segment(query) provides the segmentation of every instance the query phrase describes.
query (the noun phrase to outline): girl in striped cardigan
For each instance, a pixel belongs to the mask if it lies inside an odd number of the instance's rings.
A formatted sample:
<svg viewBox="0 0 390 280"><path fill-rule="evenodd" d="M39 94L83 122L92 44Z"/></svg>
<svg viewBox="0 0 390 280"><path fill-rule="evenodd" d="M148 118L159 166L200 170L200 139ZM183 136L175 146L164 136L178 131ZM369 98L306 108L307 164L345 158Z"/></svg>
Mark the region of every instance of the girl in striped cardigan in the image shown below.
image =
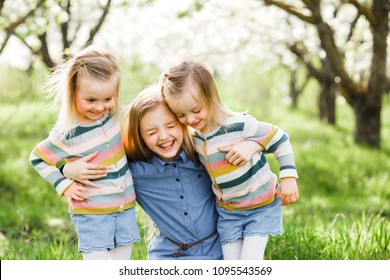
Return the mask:
<svg viewBox="0 0 390 280"><path fill-rule="evenodd" d="M250 115L237 113L230 110L221 102L215 82L210 72L203 64L191 61L185 61L168 70L161 76L162 92L169 106L176 115L180 122L191 127L195 130L194 138L195 148L200 160L207 170L213 182L212 188L216 196L217 210L219 214L218 227L223 251L224 259L263 259L265 249L269 235L283 234L282 217L282 205L286 205L297 201L299 197L296 181L297 175L292 148L287 134L279 128L270 124L258 121ZM271 170L264 153L273 153L280 165L279 175L280 184L277 177ZM254 142L258 147L257 151L251 148ZM226 149L219 149L223 145Z"/></svg>
<svg viewBox="0 0 390 280"><path fill-rule="evenodd" d="M135 216L135 195L132 177L129 170L121 136L119 104L119 67L113 55L105 51L89 47L53 70L48 84L55 102L60 104L59 115L55 126L50 133L48 137L36 146L30 155L30 162L37 172L52 185L58 194L67 198L70 214L78 235L78 247L84 259L130 259L132 244L140 239ZM88 155L87 160L108 167L107 177L85 182L84 185L63 176L60 167L67 163Z"/></svg>

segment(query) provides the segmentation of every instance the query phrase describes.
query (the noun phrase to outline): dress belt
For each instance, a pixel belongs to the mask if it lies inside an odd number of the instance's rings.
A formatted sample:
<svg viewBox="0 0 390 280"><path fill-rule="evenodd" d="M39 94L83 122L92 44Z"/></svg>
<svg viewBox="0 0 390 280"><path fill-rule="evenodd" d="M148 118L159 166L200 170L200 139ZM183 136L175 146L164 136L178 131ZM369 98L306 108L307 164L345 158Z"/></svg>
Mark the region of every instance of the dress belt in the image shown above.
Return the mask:
<svg viewBox="0 0 390 280"><path fill-rule="evenodd" d="M193 243L187 244L183 244L175 241L171 239L163 234L162 234L167 240L176 245L179 246L177 253L173 255L173 257L177 257L181 255L180 254L181 250L186 249L187 249L204 241L208 239L213 236L213 235L217 233L217 230L216 230L212 232L212 233L205 237L201 239L196 241Z"/></svg>

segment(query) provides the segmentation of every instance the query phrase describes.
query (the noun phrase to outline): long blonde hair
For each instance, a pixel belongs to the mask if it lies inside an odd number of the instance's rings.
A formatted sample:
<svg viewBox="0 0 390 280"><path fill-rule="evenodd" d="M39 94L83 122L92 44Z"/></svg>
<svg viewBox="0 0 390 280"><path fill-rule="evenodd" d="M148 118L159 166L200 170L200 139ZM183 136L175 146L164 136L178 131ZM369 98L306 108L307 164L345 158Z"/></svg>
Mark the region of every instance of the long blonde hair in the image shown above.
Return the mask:
<svg viewBox="0 0 390 280"><path fill-rule="evenodd" d="M197 86L203 102L205 104L208 111L208 123L207 128L212 128L226 124L227 117L238 114L226 107L222 102L219 95L218 90L212 75L206 66L201 63L187 60L176 65L164 72L160 77L160 82L162 86L161 94L165 97L169 95L176 97L182 94L189 82L193 82Z"/></svg>
<svg viewBox="0 0 390 280"><path fill-rule="evenodd" d="M62 64L53 69L46 84L46 88L49 93L48 97L52 98L55 104L60 104L60 109L55 127L58 133L64 137L72 133L72 129L76 126L76 108L74 100L78 87L78 82L80 77L84 77L96 79L103 81L109 81L113 75L117 75L118 79L118 83L116 92L113 98L113 106L110 111L112 115L119 118L120 111L119 104L119 79L120 73L118 64L114 56L107 51L99 49L89 46L73 57L67 60Z"/></svg>
<svg viewBox="0 0 390 280"><path fill-rule="evenodd" d="M130 103L126 111L126 115L122 132L125 151L129 159L134 160L144 160L150 158L153 153L147 146L144 141L141 134L140 124L142 119L145 114L160 105L166 106L167 109L171 112L165 101L161 95L161 87L158 85L154 85L146 88L138 94L136 98ZM182 146L183 149L191 160L198 161L193 145L192 137L190 129L178 122L182 129L184 134Z"/></svg>

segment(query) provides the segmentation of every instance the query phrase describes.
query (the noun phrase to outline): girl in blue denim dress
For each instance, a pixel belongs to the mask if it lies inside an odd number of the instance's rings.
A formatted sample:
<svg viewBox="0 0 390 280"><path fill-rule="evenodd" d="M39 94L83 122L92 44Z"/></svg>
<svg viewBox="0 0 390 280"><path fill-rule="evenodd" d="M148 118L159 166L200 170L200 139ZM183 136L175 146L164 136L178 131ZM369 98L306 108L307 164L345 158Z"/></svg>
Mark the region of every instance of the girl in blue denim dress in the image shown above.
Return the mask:
<svg viewBox="0 0 390 280"><path fill-rule="evenodd" d="M152 86L142 91L128 107L123 132L124 147L128 157L138 203L148 215L158 229L158 233L150 242L148 252L148 258L157 260L168 259L188 259L215 260L222 259L222 253L219 236L216 230L217 216L214 202L215 198L210 188L211 182L207 172L199 162L193 149L192 138L185 126L181 125L162 98L160 92L160 87ZM64 172L66 176L83 181L93 178L105 176L103 167L89 163L84 159L65 165Z"/></svg>

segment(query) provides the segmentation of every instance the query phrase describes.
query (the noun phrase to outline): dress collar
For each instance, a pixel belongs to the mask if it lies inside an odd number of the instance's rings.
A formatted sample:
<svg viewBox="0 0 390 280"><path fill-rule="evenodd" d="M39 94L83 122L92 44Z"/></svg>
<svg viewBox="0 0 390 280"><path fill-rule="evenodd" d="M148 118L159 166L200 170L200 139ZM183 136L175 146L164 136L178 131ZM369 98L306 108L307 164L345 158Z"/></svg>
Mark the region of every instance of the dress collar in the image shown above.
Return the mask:
<svg viewBox="0 0 390 280"><path fill-rule="evenodd" d="M159 158L154 154L150 160L153 165L162 173L164 172L166 166L172 164L176 162L181 161L184 163L188 161L189 161L188 155L182 150L178 156L174 160L170 161L164 161Z"/></svg>

